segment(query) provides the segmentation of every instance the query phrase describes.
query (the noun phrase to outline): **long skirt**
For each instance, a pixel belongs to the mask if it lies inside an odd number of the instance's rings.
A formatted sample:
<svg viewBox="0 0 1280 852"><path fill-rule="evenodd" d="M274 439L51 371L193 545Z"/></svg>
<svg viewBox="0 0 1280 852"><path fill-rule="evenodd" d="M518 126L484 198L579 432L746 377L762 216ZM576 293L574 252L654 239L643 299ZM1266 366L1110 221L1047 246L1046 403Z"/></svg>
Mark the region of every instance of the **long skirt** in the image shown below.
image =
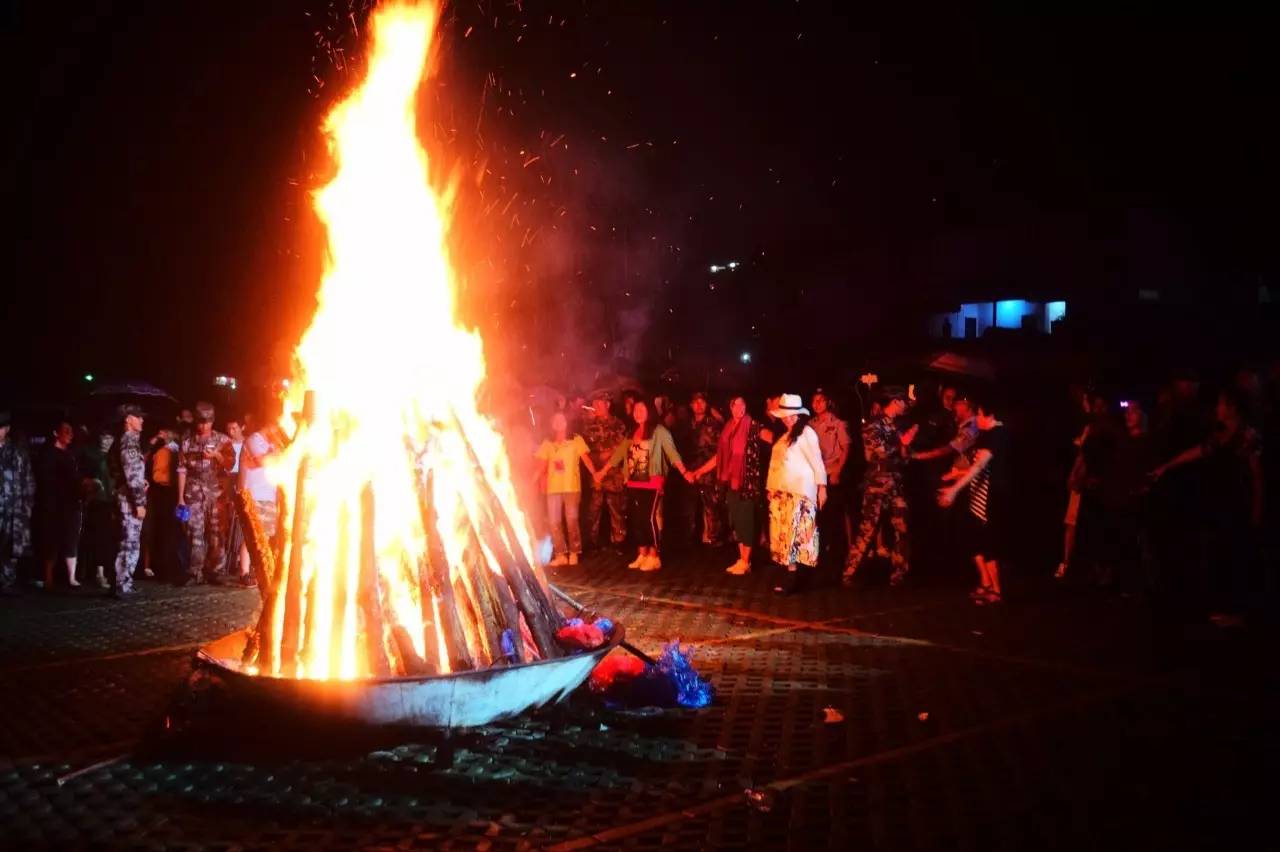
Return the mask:
<svg viewBox="0 0 1280 852"><path fill-rule="evenodd" d="M768 499L770 526L769 535L771 558L779 564L786 566L796 563L811 567L817 566L819 545L816 503L802 495L781 491L769 490Z"/></svg>

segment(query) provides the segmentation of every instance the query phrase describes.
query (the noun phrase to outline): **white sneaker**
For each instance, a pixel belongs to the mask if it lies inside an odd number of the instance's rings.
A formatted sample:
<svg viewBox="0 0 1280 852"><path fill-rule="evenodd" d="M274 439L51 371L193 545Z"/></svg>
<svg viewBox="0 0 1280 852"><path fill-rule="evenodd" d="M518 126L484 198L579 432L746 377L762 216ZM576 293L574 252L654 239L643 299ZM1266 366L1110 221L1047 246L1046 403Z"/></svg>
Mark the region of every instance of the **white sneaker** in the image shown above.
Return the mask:
<svg viewBox="0 0 1280 852"><path fill-rule="evenodd" d="M626 568L633 569L640 569L646 561L647 557L643 555L638 555L635 560L628 564Z"/></svg>
<svg viewBox="0 0 1280 852"><path fill-rule="evenodd" d="M739 560L726 569L726 573L737 576L741 576L750 572L750 565L743 561Z"/></svg>
<svg viewBox="0 0 1280 852"><path fill-rule="evenodd" d="M1053 575L1054 579L1061 579L1065 578L1067 570L1067 564L1062 561L1057 567Z"/></svg>
<svg viewBox="0 0 1280 852"><path fill-rule="evenodd" d="M660 570L663 566L659 557L653 556L655 557L646 557L639 566L639 570L643 572L648 572Z"/></svg>
<svg viewBox="0 0 1280 852"><path fill-rule="evenodd" d="M568 556L568 566L575 566L579 564L579 555L576 553L570 553Z"/></svg>
<svg viewBox="0 0 1280 852"><path fill-rule="evenodd" d="M97 585L101 588L109 588L110 584L106 577L102 575L98 575L96 579Z"/></svg>
<svg viewBox="0 0 1280 852"><path fill-rule="evenodd" d="M564 554L558 554L548 563L548 567L553 568L563 567L570 563Z"/></svg>

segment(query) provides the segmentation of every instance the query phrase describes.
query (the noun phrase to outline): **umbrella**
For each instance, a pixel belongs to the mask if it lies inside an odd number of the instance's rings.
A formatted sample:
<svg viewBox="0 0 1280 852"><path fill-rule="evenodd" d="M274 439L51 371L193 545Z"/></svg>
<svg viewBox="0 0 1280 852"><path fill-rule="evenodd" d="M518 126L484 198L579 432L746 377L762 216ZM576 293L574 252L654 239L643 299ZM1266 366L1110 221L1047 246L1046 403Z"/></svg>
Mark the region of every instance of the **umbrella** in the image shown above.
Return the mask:
<svg viewBox="0 0 1280 852"><path fill-rule="evenodd" d="M943 352L932 358L928 364L929 368L937 371L960 375L978 379L991 380L995 379L995 370L992 364L985 359L963 355L953 352Z"/></svg>
<svg viewBox="0 0 1280 852"><path fill-rule="evenodd" d="M605 391L610 393L616 398L626 391L632 391L643 397L643 387L635 378L622 374L607 375L600 379L592 390L593 393Z"/></svg>
<svg viewBox="0 0 1280 852"><path fill-rule="evenodd" d="M176 398L166 391L150 383L141 381L127 381L119 383L103 385L93 390L90 395L94 397L117 396L133 396L165 398L176 402Z"/></svg>

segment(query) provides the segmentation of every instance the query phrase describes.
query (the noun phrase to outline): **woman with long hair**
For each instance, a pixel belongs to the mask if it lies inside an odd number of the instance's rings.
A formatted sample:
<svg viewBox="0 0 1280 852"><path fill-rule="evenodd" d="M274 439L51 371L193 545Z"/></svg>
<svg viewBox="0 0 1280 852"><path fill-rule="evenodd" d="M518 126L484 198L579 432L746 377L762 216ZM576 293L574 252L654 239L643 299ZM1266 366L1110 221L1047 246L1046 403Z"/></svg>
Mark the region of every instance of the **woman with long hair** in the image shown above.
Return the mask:
<svg viewBox="0 0 1280 852"><path fill-rule="evenodd" d="M659 555L659 541L661 529L661 503L665 479L670 467L676 468L687 480L690 476L668 430L650 415L648 405L642 400L636 400L631 411L633 428L629 436L619 444L606 465L594 474L598 484L606 471L616 465L624 465L628 503L627 524L638 549L636 559L627 567L644 571L656 571L662 567Z"/></svg>
<svg viewBox="0 0 1280 852"><path fill-rule="evenodd" d="M730 526L737 542L738 558L725 572L741 576L750 572L752 549L757 540L759 503L762 495L763 473L763 449L765 442L760 423L747 414L747 405L744 397L735 395L730 402L730 420L725 424L721 433L716 460L716 475L726 489L726 500Z"/></svg>
<svg viewBox="0 0 1280 852"><path fill-rule="evenodd" d="M792 594L800 590L804 580L797 565L815 568L818 560L819 544L816 520L818 511L825 505L827 493L827 476L816 432L808 425L810 411L802 406L800 395L783 393L769 413L787 430L773 445L766 486L769 507L771 556L775 562L786 567L785 579L773 590L785 594Z"/></svg>

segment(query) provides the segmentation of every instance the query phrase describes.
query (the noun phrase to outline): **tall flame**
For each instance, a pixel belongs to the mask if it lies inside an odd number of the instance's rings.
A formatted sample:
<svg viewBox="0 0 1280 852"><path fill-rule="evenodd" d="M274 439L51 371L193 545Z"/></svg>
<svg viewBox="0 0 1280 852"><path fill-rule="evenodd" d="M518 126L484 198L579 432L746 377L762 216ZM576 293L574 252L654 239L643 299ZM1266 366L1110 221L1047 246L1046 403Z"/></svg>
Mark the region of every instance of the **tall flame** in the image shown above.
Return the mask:
<svg viewBox="0 0 1280 852"><path fill-rule="evenodd" d="M426 546L418 476L430 469L434 483L434 508L449 563L456 574L468 544L464 520L480 516L471 451L515 527L526 558L533 552L516 500L503 441L475 403L486 370L480 336L460 326L456 314L457 277L446 246L453 189L432 186L433 168L416 132L418 87L428 70L440 8L433 2L379 6L371 21L372 45L364 81L328 114L324 126L337 167L335 178L314 195L315 209L327 229L328 255L314 318L296 350L287 412L302 410L304 389L314 392L313 415L286 451L271 465L272 479L283 487L294 516L284 524L289 539L279 564L300 566L301 609L291 627L282 594L273 602L274 642L296 648L296 664L281 666L281 653L275 653L271 675L347 679L370 675L365 643L392 643L390 635L369 635L356 598L360 584L362 494L372 491L374 545L381 604L391 622L405 629L417 654L448 671L443 635L430 617L440 606L416 577ZM488 570L498 571L491 554L485 553Z"/></svg>

